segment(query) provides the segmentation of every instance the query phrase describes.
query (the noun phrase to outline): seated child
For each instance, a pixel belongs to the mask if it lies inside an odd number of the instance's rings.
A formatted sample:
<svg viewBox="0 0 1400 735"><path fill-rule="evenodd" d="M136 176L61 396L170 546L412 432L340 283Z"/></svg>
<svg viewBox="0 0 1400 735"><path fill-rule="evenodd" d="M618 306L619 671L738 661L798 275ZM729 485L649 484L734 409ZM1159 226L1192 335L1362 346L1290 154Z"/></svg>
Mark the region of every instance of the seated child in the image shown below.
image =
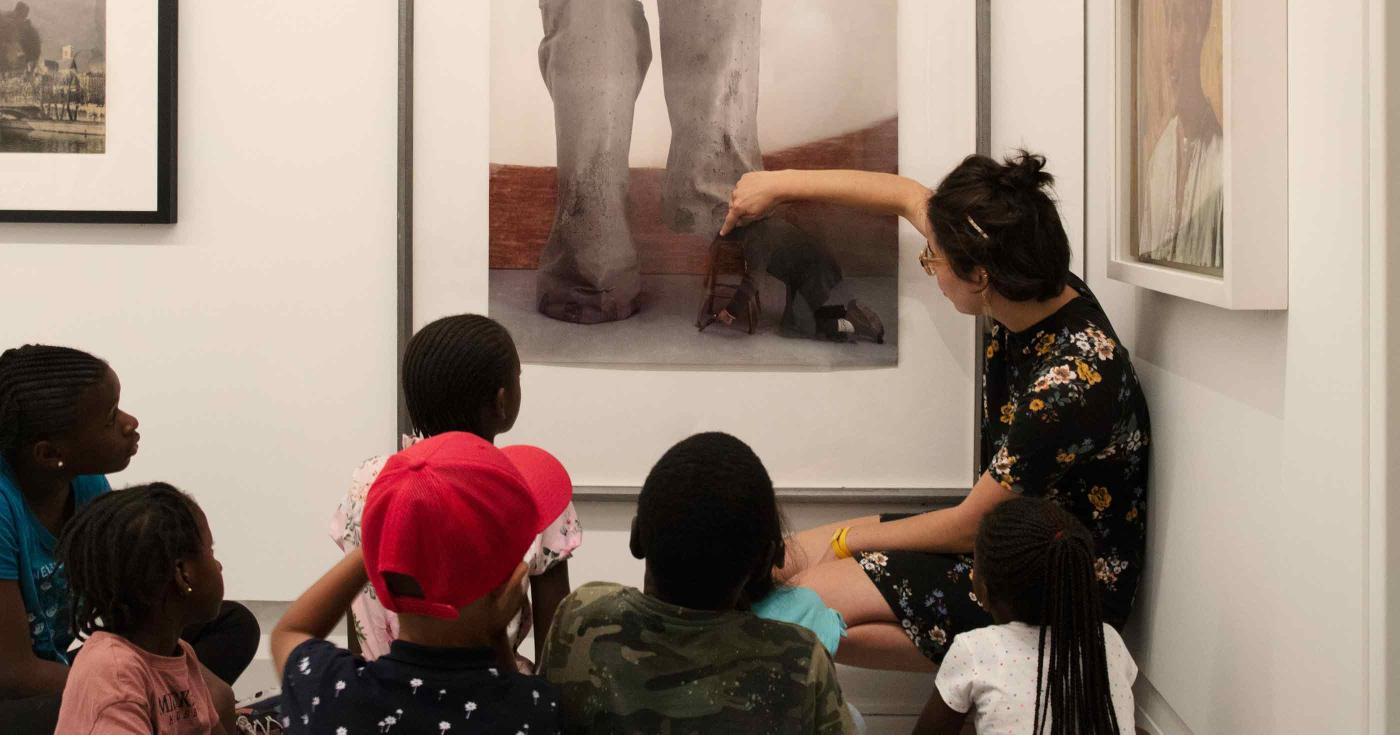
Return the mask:
<svg viewBox="0 0 1400 735"><path fill-rule="evenodd" d="M541 497L501 451L479 436L449 431L424 440L388 458L370 491L363 510L362 543L296 601L275 628L271 640L273 660L282 677L283 724L293 733L523 733L542 735L560 732L560 712L555 688L539 678L516 672L507 627L520 608L526 566L521 560L541 529L550 523L549 498ZM324 640L368 580L385 608L396 613L400 630L387 653L369 662Z"/></svg>
<svg viewBox="0 0 1400 735"><path fill-rule="evenodd" d="M402 364L402 387L411 422L419 436L404 438L404 449L422 438L450 431L469 432L490 442L513 426L521 407L520 364L513 340L505 328L486 316L468 314L439 318L416 333L407 345ZM534 654L536 658L557 606L569 590L567 560L583 541L575 507L568 501L550 519L527 553L530 594L522 599L521 609L512 623L509 635L516 649L534 627L537 632ZM361 653L371 660L387 652L398 633L398 621L393 612L385 609L371 589L365 589L351 604L355 626L353 633ZM350 488L331 521L331 536L346 553L361 546L361 515L369 488L387 459L383 455L365 461L353 474ZM572 487L560 464L547 471ZM521 669L529 673L529 662L521 660Z"/></svg>
<svg viewBox="0 0 1400 735"><path fill-rule="evenodd" d="M1018 498L1002 503L984 517L975 542L974 589L979 603L990 612L996 624L959 634L952 643L936 676L936 686L915 729L917 735L959 734L967 713L974 710L977 733L1076 733L1080 735L1131 735L1135 730L1132 690L1137 668L1118 633L1103 621L1094 565L1094 539L1076 518L1044 499Z"/></svg>
<svg viewBox="0 0 1400 735"><path fill-rule="evenodd" d="M75 513L111 489L104 475L124 470L136 453L139 439L137 420L119 407L120 381L106 362L83 351L59 346L27 345L0 353L0 720L9 732L53 732L73 653L67 578L55 557L56 540ZM247 609L235 603L224 603L214 621L187 629L182 637L193 645L202 663L226 682L232 683L252 659L260 637L256 620Z"/></svg>
<svg viewBox="0 0 1400 735"><path fill-rule="evenodd" d="M775 586L766 595L762 595L750 608L755 615L765 619L791 623L806 628L814 633L830 655L834 658L840 642L846 636L847 626L840 612L827 606L817 593L803 586Z"/></svg>
<svg viewBox="0 0 1400 735"><path fill-rule="evenodd" d="M799 625L813 632L833 659L841 641L847 635L847 625L840 612L828 606L816 592L805 587L778 583L775 571L768 574L753 576L746 585L739 609L747 609L760 618ZM786 537L781 517L779 515L779 534ZM778 561L779 569L784 560L781 556Z"/></svg>
<svg viewBox="0 0 1400 735"><path fill-rule="evenodd" d="M791 624L765 620L743 609L750 580L771 574L772 565L783 556L784 544L775 495L765 468L748 446L727 434L709 433L690 437L670 449L651 470L640 493L631 536L631 552L647 564L644 591L603 582L581 586L561 604L540 661L540 672L560 688L567 731L581 733L685 732L690 733L847 733L853 726L829 654L811 631Z"/></svg>
<svg viewBox="0 0 1400 735"><path fill-rule="evenodd" d="M188 626L209 622L218 615L223 595L222 567L214 557L212 535L205 516L192 499L166 483L153 483L103 495L89 504L69 522L58 545L58 558L69 576L73 632L87 639L67 678L56 732L77 734L110 733L201 734L231 732L234 714L232 688L202 666L193 647L180 636ZM217 707L211 691L219 693Z"/></svg>

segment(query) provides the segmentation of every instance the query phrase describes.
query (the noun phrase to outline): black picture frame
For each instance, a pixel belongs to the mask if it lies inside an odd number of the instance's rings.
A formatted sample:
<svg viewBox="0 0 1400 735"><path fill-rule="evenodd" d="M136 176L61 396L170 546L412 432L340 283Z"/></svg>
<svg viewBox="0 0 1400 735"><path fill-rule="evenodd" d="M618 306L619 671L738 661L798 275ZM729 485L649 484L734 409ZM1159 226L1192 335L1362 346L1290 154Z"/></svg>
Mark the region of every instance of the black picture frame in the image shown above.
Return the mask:
<svg viewBox="0 0 1400 735"><path fill-rule="evenodd" d="M0 222L29 223L146 224L173 224L177 222L177 174L178 0L157 0L158 15L157 26L157 165L156 208L151 210L78 210L44 209L40 210L0 209Z"/></svg>

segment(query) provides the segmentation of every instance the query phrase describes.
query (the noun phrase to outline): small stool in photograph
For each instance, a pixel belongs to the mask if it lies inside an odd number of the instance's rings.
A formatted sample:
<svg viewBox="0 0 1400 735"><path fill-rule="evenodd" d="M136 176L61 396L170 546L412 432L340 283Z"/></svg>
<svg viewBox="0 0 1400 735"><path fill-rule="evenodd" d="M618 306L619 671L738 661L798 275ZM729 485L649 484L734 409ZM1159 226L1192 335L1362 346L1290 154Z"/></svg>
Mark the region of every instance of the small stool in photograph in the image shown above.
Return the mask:
<svg viewBox="0 0 1400 735"><path fill-rule="evenodd" d="M697 328L702 331L716 321L717 303L723 308L732 300L744 278L749 276L748 264L744 256L742 242L731 237L717 236L710 245L702 288L702 302L696 324ZM755 333L758 317L761 312L761 300L756 288L750 295L746 303L747 319L747 333Z"/></svg>

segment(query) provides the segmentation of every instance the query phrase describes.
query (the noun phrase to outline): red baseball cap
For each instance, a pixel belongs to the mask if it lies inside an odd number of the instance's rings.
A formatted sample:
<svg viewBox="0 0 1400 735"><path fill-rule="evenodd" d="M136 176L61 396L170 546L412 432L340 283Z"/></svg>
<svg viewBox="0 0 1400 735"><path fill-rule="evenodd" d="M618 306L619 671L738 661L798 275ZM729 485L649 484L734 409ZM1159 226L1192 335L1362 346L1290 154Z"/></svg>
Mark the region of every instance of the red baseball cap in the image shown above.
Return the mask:
<svg viewBox="0 0 1400 735"><path fill-rule="evenodd" d="M527 445L512 445L501 449L521 474L535 497L541 513L541 526L535 533L541 533L561 515L572 498L573 484L570 476L561 462L548 452L538 447Z"/></svg>
<svg viewBox="0 0 1400 735"><path fill-rule="evenodd" d="M369 580L386 610L455 620L461 610L508 580L539 532L558 515L543 513L539 501L526 479L505 454L485 440L466 432L450 432L430 437L390 457L370 489L362 516L362 547ZM423 597L396 596L388 588L383 577L387 572L411 577L423 591Z"/></svg>

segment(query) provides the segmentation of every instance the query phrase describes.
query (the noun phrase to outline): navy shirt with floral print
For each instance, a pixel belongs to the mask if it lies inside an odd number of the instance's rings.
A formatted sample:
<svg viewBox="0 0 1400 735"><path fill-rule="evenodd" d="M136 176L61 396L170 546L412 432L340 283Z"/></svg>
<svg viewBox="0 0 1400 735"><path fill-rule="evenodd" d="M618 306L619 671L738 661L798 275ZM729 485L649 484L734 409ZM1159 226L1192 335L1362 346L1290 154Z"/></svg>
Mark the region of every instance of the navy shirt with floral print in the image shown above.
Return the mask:
<svg viewBox="0 0 1400 735"><path fill-rule="evenodd" d="M1149 434L1148 409L1128 355L1089 289L1073 276L1069 283L1080 295L1043 321L1019 333L994 322L987 338L983 364L984 376L982 450L990 476L1012 491L1029 496L1049 498L1080 519L1096 538L1096 573L1102 585L1105 621L1121 628L1133 604L1144 558ZM906 551L877 551L858 554L857 561L896 615L904 632L926 657L939 663L957 634L993 623L990 616L980 608L973 592L971 555ZM886 522L901 516L881 516Z"/></svg>
<svg viewBox="0 0 1400 735"><path fill-rule="evenodd" d="M553 735L562 731L557 690L545 680L496 666L496 655L488 650L437 648L418 645L399 640L393 642L389 653L369 662L324 640L311 639L297 646L289 656L283 676L281 715L287 732L332 735L391 735L402 733L521 735Z"/></svg>

